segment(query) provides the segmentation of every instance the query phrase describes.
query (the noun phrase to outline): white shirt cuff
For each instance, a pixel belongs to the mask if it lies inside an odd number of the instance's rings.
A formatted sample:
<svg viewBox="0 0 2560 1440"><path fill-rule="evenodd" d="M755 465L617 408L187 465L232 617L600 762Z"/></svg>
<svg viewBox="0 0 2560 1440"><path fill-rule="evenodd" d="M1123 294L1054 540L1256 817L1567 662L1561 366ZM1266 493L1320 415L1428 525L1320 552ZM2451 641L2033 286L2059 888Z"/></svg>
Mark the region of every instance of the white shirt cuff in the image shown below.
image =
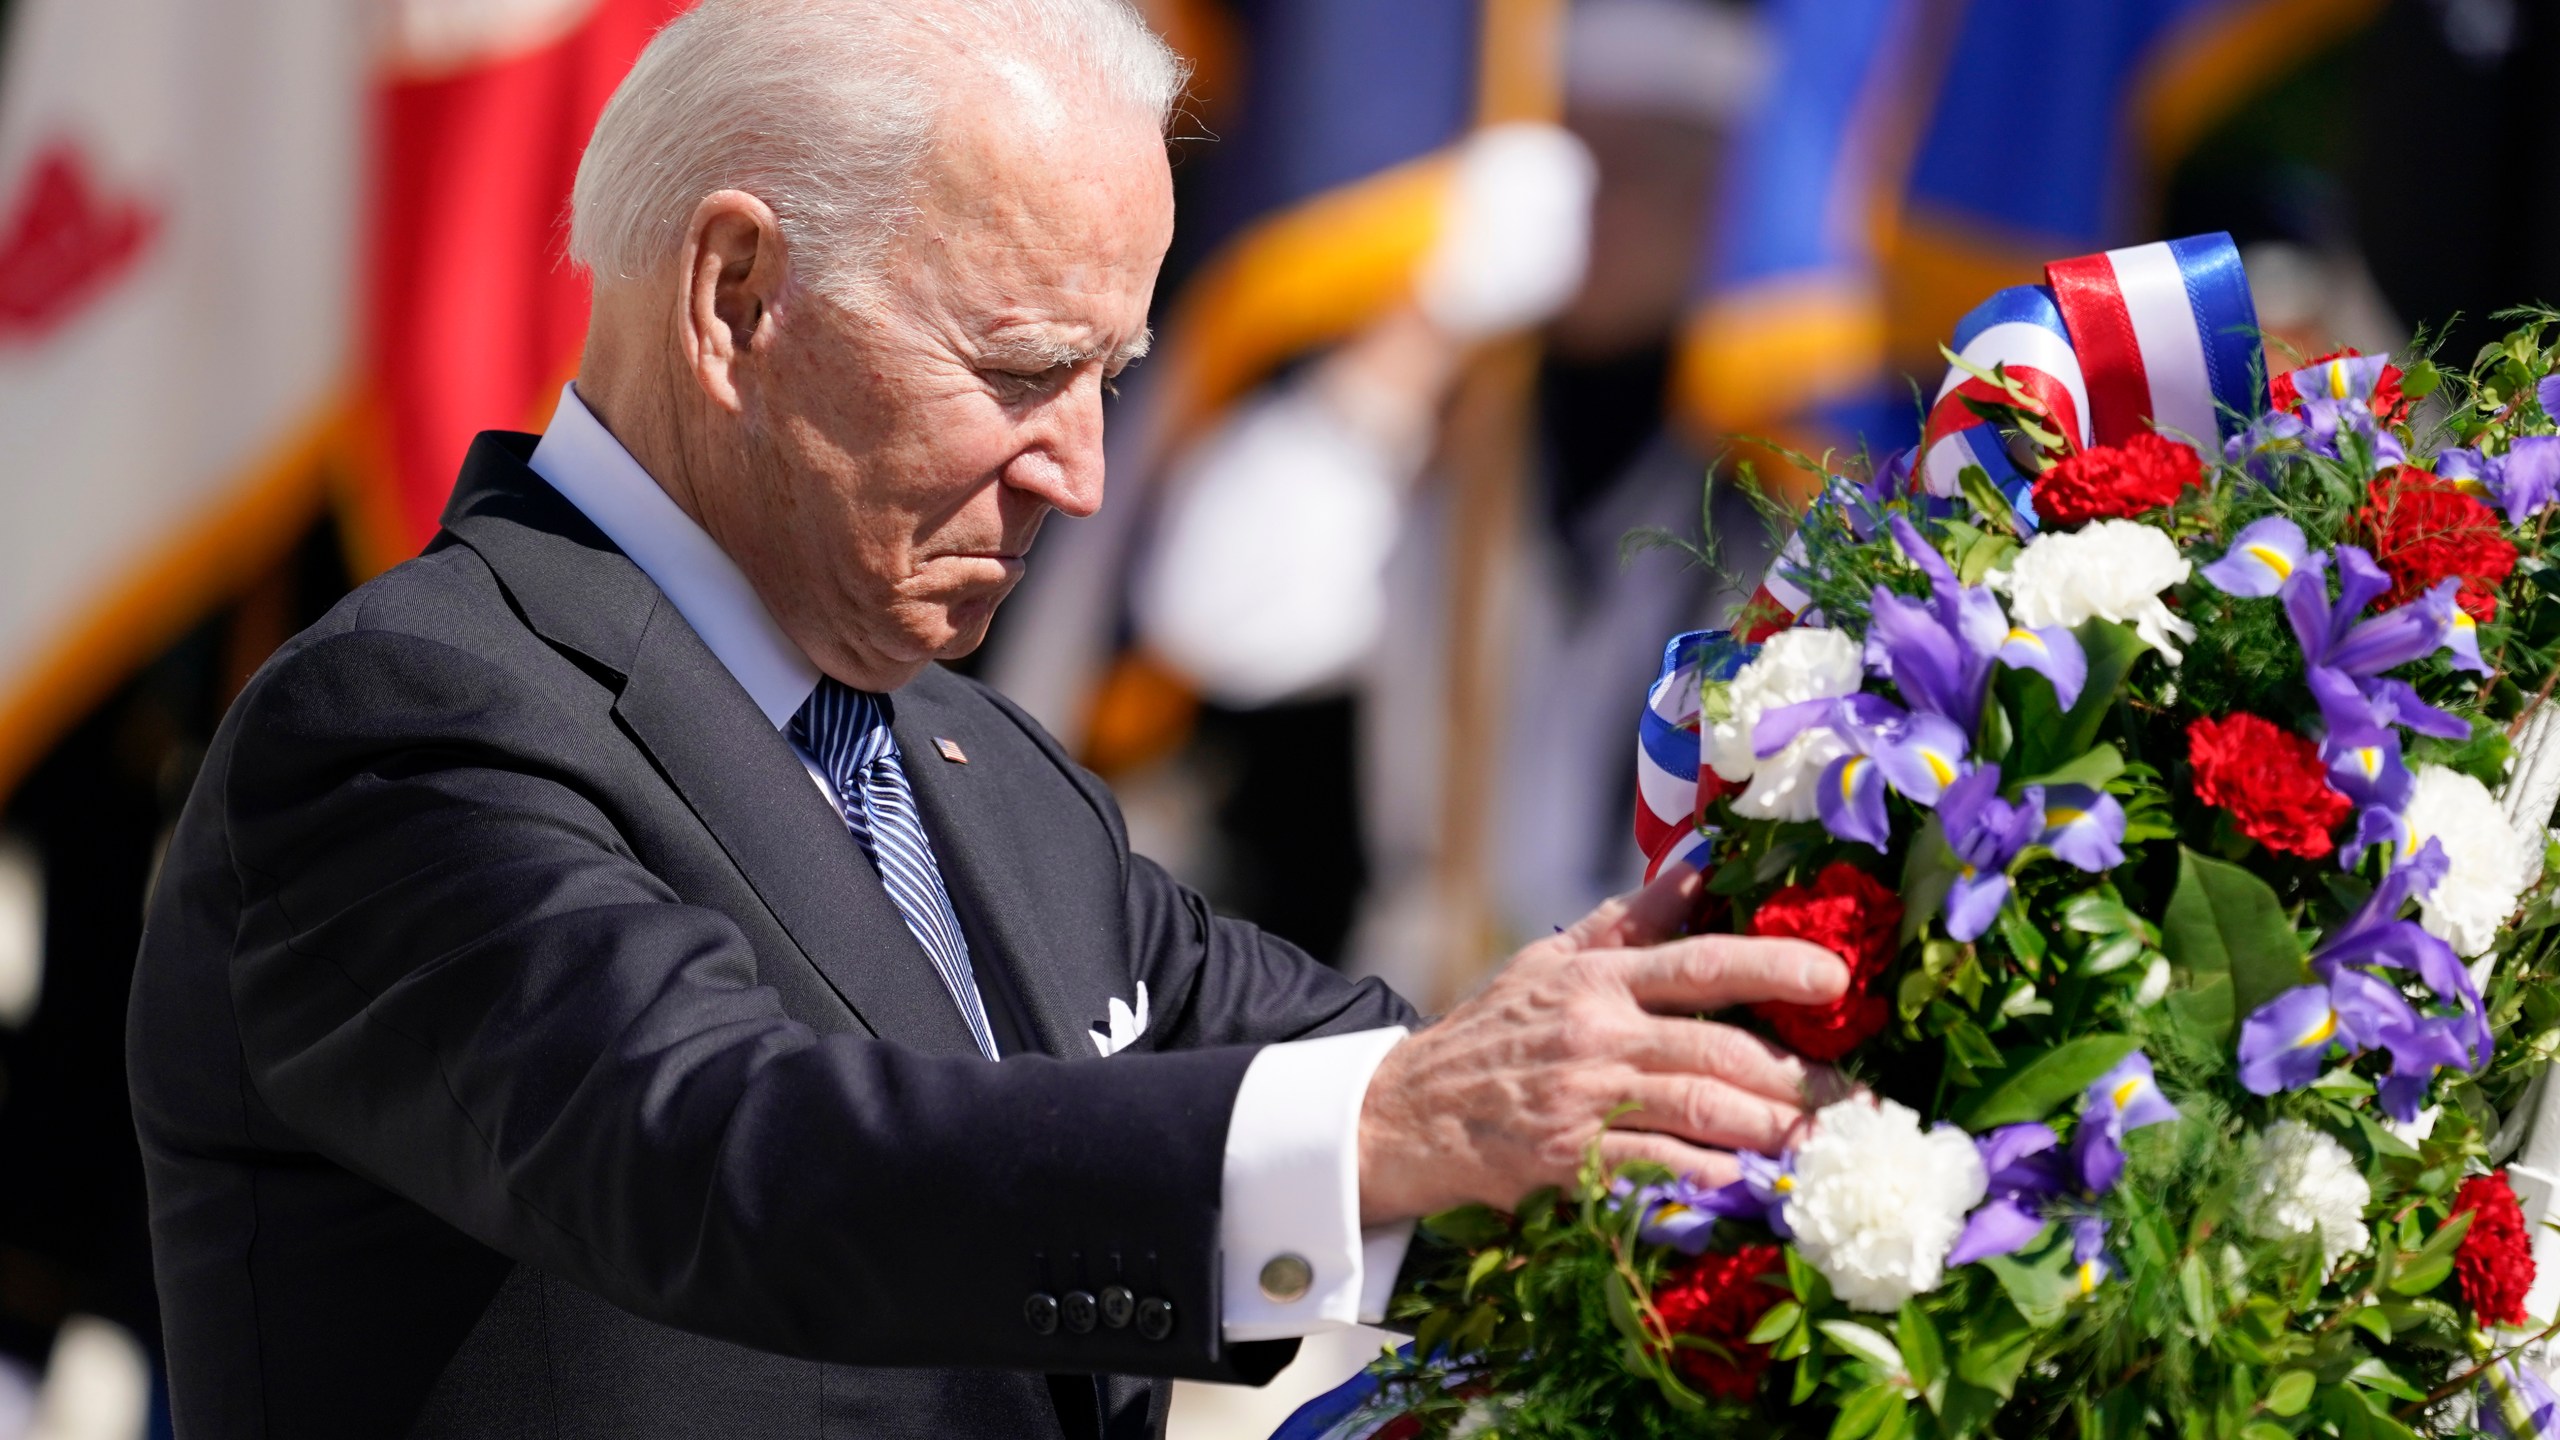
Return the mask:
<svg viewBox="0 0 2560 1440"><path fill-rule="evenodd" d="M1363 1231L1359 1223L1358 1125L1367 1086L1377 1066L1407 1032L1394 1027L1268 1046L1253 1059L1236 1094L1222 1168L1223 1333L1230 1342L1290 1338L1381 1319L1413 1230L1411 1221Z"/></svg>

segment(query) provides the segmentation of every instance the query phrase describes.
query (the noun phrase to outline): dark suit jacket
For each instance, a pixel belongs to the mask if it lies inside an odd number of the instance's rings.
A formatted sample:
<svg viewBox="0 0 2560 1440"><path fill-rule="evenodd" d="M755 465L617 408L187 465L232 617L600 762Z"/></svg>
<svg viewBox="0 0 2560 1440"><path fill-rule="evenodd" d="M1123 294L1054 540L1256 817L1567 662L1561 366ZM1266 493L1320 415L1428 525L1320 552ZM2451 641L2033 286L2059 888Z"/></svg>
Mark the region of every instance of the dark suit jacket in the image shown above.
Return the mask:
<svg viewBox="0 0 2560 1440"><path fill-rule="evenodd" d="M1209 908L1130 848L1109 792L1000 695L935 668L894 696L895 730L1009 1058L987 1063L875 875L785 742L647 577L524 464L533 437L484 435L471 453L441 534L424 555L359 590L265 666L222 725L172 842L154 894L132 1002L129 1055L181 1437L1117 1436L1160 1430L1167 1386L1112 1375L1267 1379L1295 1347L1221 1343L1218 1240L1224 1137L1241 1074L1261 1043L1408 1021L1405 1005ZM1039 1328L1026 1302L1115 1286L1169 1304L1172 1324ZM1101 1060L1088 1032L1144 980L1153 1024L1128 1052Z"/></svg>

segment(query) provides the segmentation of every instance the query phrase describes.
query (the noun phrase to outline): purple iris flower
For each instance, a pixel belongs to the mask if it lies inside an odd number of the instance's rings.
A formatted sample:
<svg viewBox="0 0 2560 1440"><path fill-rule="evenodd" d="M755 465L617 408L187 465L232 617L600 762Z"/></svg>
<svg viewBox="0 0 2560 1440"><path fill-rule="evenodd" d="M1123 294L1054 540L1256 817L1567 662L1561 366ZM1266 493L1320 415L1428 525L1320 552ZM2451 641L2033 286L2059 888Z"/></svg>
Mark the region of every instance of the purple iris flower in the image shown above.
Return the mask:
<svg viewBox="0 0 2560 1440"><path fill-rule="evenodd" d="M2358 1051L2382 1045L2388 1032L2415 1017L2397 991L2359 971L2340 972L2369 983L2340 986L2337 982L2291 988L2266 1002L2242 1022L2238 1044L2239 1079L2253 1094L2270 1095L2307 1086L2323 1072L2333 1047L2343 1042Z"/></svg>
<svg viewBox="0 0 2560 1440"><path fill-rule="evenodd" d="M2514 440L2507 455L2503 457L2498 477L2488 486L2492 498L2504 512L2510 525L2518 525L2560 498L2560 436L2531 436Z"/></svg>
<svg viewBox="0 0 2560 1440"><path fill-rule="evenodd" d="M1941 715L1908 713L1878 695L1863 693L1801 702L1764 713L1753 730L1754 751L1765 760L1810 729L1829 729L1849 750L1825 769L1817 790L1818 813L1829 832L1840 838L1887 849L1890 827L1883 794L1886 783L1922 804L1931 804L1965 766L1965 735Z"/></svg>
<svg viewBox="0 0 2560 1440"><path fill-rule="evenodd" d="M2299 525L2287 517L2276 515L2261 518L2242 529L2220 559L2201 568L2201 576L2229 595L2248 598L2263 598L2276 595L2297 570L2303 567L2311 552Z"/></svg>
<svg viewBox="0 0 2560 1440"><path fill-rule="evenodd" d="M2305 448L2310 428L2302 418L2287 410L2273 410L2253 421L2242 433L2232 436L2224 446L2225 462L2245 465L2248 473L2262 484L2273 484L2276 479L2272 457L2287 451Z"/></svg>
<svg viewBox="0 0 2560 1440"><path fill-rule="evenodd" d="M2086 677L2086 659L2074 635L2059 626L2034 631L2010 625L1996 597L1986 587L1962 585L1951 567L1902 515L1889 521L1898 545L1930 581L1931 595L1924 603L1879 587L1873 592L1866 656L1869 668L1894 683L1913 710L1946 716L1969 736L1979 722L1983 697L1994 662L2046 674L2064 707L2075 702Z"/></svg>
<svg viewBox="0 0 2560 1440"><path fill-rule="evenodd" d="M2415 971L2436 995L2447 1002L2476 1007L2479 998L2466 970L2447 943L2400 915L2407 904L2431 894L2450 866L2441 844L2431 838L2406 860L2392 868L2362 905L2314 949L2310 961L2313 971L2325 978L2347 967L2372 964Z"/></svg>
<svg viewBox="0 0 2560 1440"><path fill-rule="evenodd" d="M1960 865L1947 899L1948 935L1961 942L1976 939L1992 925L2010 892L2009 865L2046 831L2041 787L2029 787L2017 803L1999 797L2000 772L1997 764L1986 763L1954 782L1939 799L1938 811L1946 838Z"/></svg>
<svg viewBox="0 0 2560 1440"><path fill-rule="evenodd" d="M2482 1379L2476 1413L2482 1429L2504 1440L2541 1440L2552 1433L2555 1421L2560 1421L2560 1396L2530 1364L2517 1364L2512 1358L2495 1361L2494 1377ZM2560 380L2557 376L2542 383L2547 389Z"/></svg>
<svg viewBox="0 0 2560 1440"><path fill-rule="evenodd" d="M1717 1190L1682 1176L1669 1182L1644 1186L1620 1197L1642 1210L1637 1236L1643 1242L1668 1246L1692 1257L1703 1252L1711 1239L1714 1227L1721 1214L1711 1201Z"/></svg>
<svg viewBox="0 0 2560 1440"><path fill-rule="evenodd" d="M2553 373L2537 383L2536 390L2537 398L2547 416L2560 420L2560 373Z"/></svg>
<svg viewBox="0 0 2560 1440"><path fill-rule="evenodd" d="M1978 1154L1988 1178L1987 1200L1973 1211L1947 1257L1947 1265L1960 1265L1999 1255L2012 1254L2030 1244L2044 1228L2046 1203L2064 1195L2069 1188L2056 1133L2044 1123L2028 1122L2002 1126L1974 1138Z"/></svg>
<svg viewBox="0 0 2560 1440"><path fill-rule="evenodd" d="M2240 1079L2253 1093L2270 1094L2308 1084L2321 1073L2334 1046L2344 1044L2351 1053L2387 1049L2393 1062L2378 1095L2385 1111L2405 1122L2415 1116L2437 1068L2476 1069L2488 1059L2491 1045L2477 989L2449 945L2400 915L2406 904L2430 892L2448 866L2442 847L2431 839L2413 857L2392 869L2364 904L2313 952L2310 964L2321 983L2287 990L2244 1020L2239 1043ZM2454 1014L2422 1016L2393 981L2369 968L2413 972Z"/></svg>
<svg viewBox="0 0 2560 1440"><path fill-rule="evenodd" d="M2127 821L2121 804L2107 792L2086 785L2061 785L2045 788L2042 801L2045 828L2037 841L2066 863L2089 873L2103 872L2123 862L2122 842Z"/></svg>
<svg viewBox="0 0 2560 1440"><path fill-rule="evenodd" d="M2103 1218L2095 1214L2082 1214L2073 1217L2070 1223L2076 1279L2081 1294L2086 1297L2116 1272L2105 1248L2106 1231Z"/></svg>
<svg viewBox="0 0 2560 1440"><path fill-rule="evenodd" d="M2362 548L2341 545L2333 552L2339 574L2339 594L2334 603L2328 598L2324 561L2310 556L2278 592L2307 663L2359 678L2377 675L2445 647L2450 642L2452 597L2461 582L2451 577L2423 598L2367 619L2362 612L2390 589L2390 579Z"/></svg>
<svg viewBox="0 0 2560 1440"><path fill-rule="evenodd" d="M2406 450L2395 436L2381 426L2368 403L2360 399L2340 400L2323 396L2304 401L2300 411L2307 429L2302 441L2306 449L2334 459L2342 453L2341 436L2351 434L2361 438L2378 467L2406 463Z"/></svg>
<svg viewBox="0 0 2560 1440"><path fill-rule="evenodd" d="M2334 724L2321 748L2331 785L2363 809L2378 808L2395 814L2405 808L2414 787L2414 777L2404 761L2398 733L2387 726L2364 723Z"/></svg>
<svg viewBox="0 0 2560 1440"><path fill-rule="evenodd" d="M1721 1218L1758 1221L1780 1238L1792 1238L1792 1231L1784 1217L1785 1203L1794 1186L1791 1154L1774 1158L1748 1151L1735 1152L1742 1174L1740 1179L1704 1192L1695 1204Z"/></svg>
<svg viewBox="0 0 2560 1440"><path fill-rule="evenodd" d="M2180 1118L2178 1111L2158 1089L2153 1068L2146 1055L2138 1050L2123 1058L2085 1090L2080 1122L2074 1132L2071 1149L2071 1168L2084 1194L2093 1197L2112 1189L2124 1168L2123 1136L2135 1129Z"/></svg>

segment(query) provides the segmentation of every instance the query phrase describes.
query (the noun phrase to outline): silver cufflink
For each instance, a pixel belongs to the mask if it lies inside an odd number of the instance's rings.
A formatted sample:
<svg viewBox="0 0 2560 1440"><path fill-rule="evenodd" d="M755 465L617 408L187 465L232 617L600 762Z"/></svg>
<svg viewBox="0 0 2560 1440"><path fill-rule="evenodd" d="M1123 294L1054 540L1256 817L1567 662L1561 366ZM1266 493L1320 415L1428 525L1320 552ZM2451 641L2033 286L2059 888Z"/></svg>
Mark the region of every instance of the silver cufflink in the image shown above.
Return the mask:
<svg viewBox="0 0 2560 1440"><path fill-rule="evenodd" d="M1310 1290L1314 1276L1308 1260L1294 1253L1282 1253L1267 1261L1259 1273L1259 1290L1269 1300L1276 1303L1291 1303L1303 1298Z"/></svg>

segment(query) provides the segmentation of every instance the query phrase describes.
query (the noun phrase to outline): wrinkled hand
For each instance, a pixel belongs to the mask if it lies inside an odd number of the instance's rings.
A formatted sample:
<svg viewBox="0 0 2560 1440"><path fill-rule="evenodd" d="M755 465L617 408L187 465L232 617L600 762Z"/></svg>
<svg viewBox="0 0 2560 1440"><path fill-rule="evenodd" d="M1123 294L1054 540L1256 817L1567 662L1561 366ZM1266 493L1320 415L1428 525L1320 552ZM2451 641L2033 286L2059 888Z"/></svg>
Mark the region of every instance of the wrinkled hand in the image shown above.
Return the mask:
<svg viewBox="0 0 2560 1440"><path fill-rule="evenodd" d="M1723 935L1675 938L1701 892L1702 876L1684 867L1631 894L1609 900L1570 929L1521 951L1486 989L1390 1050L1369 1084L1361 1115L1359 1163L1362 1223L1377 1224L1478 1201L1508 1208L1537 1186L1571 1182L1595 1134L1605 1163L1648 1159L1714 1184L1735 1177L1734 1147L1775 1153L1803 1114L1814 1071L1793 1055L1737 1028L1689 1017L1753 1001L1823 1004L1844 993L1849 971L1833 953L1803 941Z"/></svg>

